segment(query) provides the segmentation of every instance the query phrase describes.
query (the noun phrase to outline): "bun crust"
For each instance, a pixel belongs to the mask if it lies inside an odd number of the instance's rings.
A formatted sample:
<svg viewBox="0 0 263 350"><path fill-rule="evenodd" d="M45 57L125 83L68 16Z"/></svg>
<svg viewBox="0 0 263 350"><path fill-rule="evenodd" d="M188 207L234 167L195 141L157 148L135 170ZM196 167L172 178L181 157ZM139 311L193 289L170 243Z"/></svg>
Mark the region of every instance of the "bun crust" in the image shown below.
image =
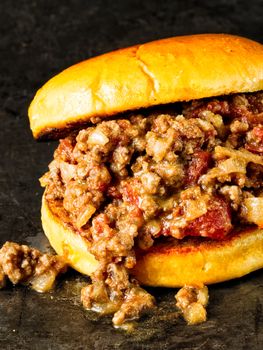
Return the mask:
<svg viewBox="0 0 263 350"><path fill-rule="evenodd" d="M263 230L257 229L252 230L247 230L233 236L223 241L203 241L196 239L190 239L184 242L180 242L167 245L158 245L149 250L142 253L138 251L136 268L131 272L138 280L141 284L151 286L174 287L180 287L186 285L195 285L216 283L240 277L263 267ZM64 255L69 264L75 269L84 274L89 275L94 272L98 265L97 260L88 252L89 246L88 242L82 237L66 226L51 212L47 202L43 196L42 205L42 222L44 231L52 246L59 255Z"/></svg>
<svg viewBox="0 0 263 350"><path fill-rule="evenodd" d="M163 104L215 96L226 94L257 91L263 89L263 45L241 37L222 34L200 34L202 35L183 36L160 40L119 50L90 59L70 67L47 82L37 93L29 109L30 124L35 138L53 138L63 130L92 121L97 117L104 118L122 112Z"/></svg>
<svg viewBox="0 0 263 350"><path fill-rule="evenodd" d="M89 242L79 235L77 234L71 229L61 222L57 216L53 214L49 207L47 202L43 195L42 201L41 216L42 224L44 232L48 239L51 245L58 255L63 256L69 265L78 271L84 274L89 275L97 269L98 263L94 256L88 252L89 248Z"/></svg>

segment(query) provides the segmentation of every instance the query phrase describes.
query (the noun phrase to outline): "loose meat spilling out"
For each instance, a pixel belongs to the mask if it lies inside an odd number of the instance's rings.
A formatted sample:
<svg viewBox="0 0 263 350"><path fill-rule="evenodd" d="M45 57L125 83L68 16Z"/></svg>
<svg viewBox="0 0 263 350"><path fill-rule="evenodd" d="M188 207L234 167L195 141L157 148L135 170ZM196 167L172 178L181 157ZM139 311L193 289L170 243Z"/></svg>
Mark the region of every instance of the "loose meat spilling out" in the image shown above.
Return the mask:
<svg viewBox="0 0 263 350"><path fill-rule="evenodd" d="M91 251L100 263L100 267L92 277L92 284L83 290L82 300L85 307L99 311L115 313L112 321L117 325L138 316L140 312L153 307L155 301L130 277L129 272L136 263L135 248L148 249L157 242L160 236L171 236L175 239L182 239L186 236L200 236L218 240L223 239L239 225L256 225L263 227L262 213L263 201L263 92L241 94L201 100L157 109L129 115L126 119L107 120L97 125L86 128L61 140L47 173L41 178L42 185L46 187L45 197L52 211L91 243Z"/></svg>
<svg viewBox="0 0 263 350"><path fill-rule="evenodd" d="M198 287L190 286L186 286L181 288L175 296L176 301L176 305L181 311L184 318L190 326L191 325L201 323L206 321L206 307L208 303L209 297L208 293L208 289L206 286Z"/></svg>
<svg viewBox="0 0 263 350"><path fill-rule="evenodd" d="M11 242L6 242L0 250L0 288L5 286L6 277L14 284L22 283L31 286L31 288L39 292L45 292L49 290L53 287L57 275L66 271L67 267L66 263L62 257L56 255L44 254L37 249L31 248L26 245L21 245Z"/></svg>

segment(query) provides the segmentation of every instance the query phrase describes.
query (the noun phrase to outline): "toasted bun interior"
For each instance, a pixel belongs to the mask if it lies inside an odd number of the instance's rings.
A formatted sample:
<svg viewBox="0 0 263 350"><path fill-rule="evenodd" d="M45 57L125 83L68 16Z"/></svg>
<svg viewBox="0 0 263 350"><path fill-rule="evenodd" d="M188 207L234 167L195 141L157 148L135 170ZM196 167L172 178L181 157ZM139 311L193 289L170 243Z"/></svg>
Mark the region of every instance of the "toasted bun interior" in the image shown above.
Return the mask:
<svg viewBox="0 0 263 350"><path fill-rule="evenodd" d="M189 285L210 284L224 281L240 277L263 267L263 230L256 229L254 230L247 230L232 236L228 239L221 241L203 241L196 239L190 239L186 241L175 241L175 243L166 245L157 245L142 254L138 252L136 268L131 272L141 284L151 286L174 287L180 287L184 285ZM42 222L44 231L52 246L59 255L64 255L69 264L75 269L84 274L89 275L96 270L98 263L94 256L89 253L89 244L85 239L61 222L51 211L46 200L43 197L42 206Z"/></svg>
<svg viewBox="0 0 263 350"><path fill-rule="evenodd" d="M201 35L183 36L160 40L119 50L90 59L70 67L47 82L37 93L29 109L30 124L35 138L56 138L61 131L89 121L96 117L106 118L117 113L163 104L234 93L251 92L263 89L263 45L241 37L222 34L203 34Z"/></svg>

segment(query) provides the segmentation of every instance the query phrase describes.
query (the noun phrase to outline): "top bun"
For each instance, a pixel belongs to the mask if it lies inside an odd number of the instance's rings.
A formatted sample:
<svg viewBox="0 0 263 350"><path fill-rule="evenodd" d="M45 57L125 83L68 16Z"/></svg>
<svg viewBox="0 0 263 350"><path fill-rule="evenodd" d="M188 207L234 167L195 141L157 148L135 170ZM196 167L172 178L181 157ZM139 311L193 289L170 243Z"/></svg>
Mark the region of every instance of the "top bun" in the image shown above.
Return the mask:
<svg viewBox="0 0 263 350"><path fill-rule="evenodd" d="M105 118L121 112L163 104L241 92L251 92L263 89L263 45L245 38L223 34L202 34L200 35L182 36L160 40L115 51L84 61L65 70L47 82L37 93L29 108L30 125L35 138L53 138L59 135L61 131L90 121L97 117Z"/></svg>

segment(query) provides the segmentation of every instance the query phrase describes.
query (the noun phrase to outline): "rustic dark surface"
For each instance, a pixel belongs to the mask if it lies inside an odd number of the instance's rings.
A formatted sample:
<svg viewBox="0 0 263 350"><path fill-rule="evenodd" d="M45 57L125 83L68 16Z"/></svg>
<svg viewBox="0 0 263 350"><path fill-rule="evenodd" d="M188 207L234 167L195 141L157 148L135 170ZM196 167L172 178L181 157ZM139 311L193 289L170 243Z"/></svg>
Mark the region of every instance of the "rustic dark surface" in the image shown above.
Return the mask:
<svg viewBox="0 0 263 350"><path fill-rule="evenodd" d="M32 138L27 119L27 107L37 88L55 73L78 61L113 49L168 36L202 32L227 32L246 36L263 42L263 0L253 1L224 0L220 1L197 1L192 0L178 1L95 1L73 0L64 1L46 0L0 0L0 7L0 205L0 245L7 240L30 244L42 249L49 249L48 241L43 237L40 219L40 204L42 191L37 180L46 170L57 143L36 143ZM210 287L210 304L208 308L208 322L198 326L187 327L183 321L175 318L174 291L161 289L153 291L160 307L155 315L144 318L132 335L112 328L110 318L99 318L92 313L83 310L79 302L79 293L82 277L71 271L59 283L54 292L42 295L21 287L9 286L0 292L0 349L190 349L263 349L263 271L259 271L242 279Z"/></svg>

